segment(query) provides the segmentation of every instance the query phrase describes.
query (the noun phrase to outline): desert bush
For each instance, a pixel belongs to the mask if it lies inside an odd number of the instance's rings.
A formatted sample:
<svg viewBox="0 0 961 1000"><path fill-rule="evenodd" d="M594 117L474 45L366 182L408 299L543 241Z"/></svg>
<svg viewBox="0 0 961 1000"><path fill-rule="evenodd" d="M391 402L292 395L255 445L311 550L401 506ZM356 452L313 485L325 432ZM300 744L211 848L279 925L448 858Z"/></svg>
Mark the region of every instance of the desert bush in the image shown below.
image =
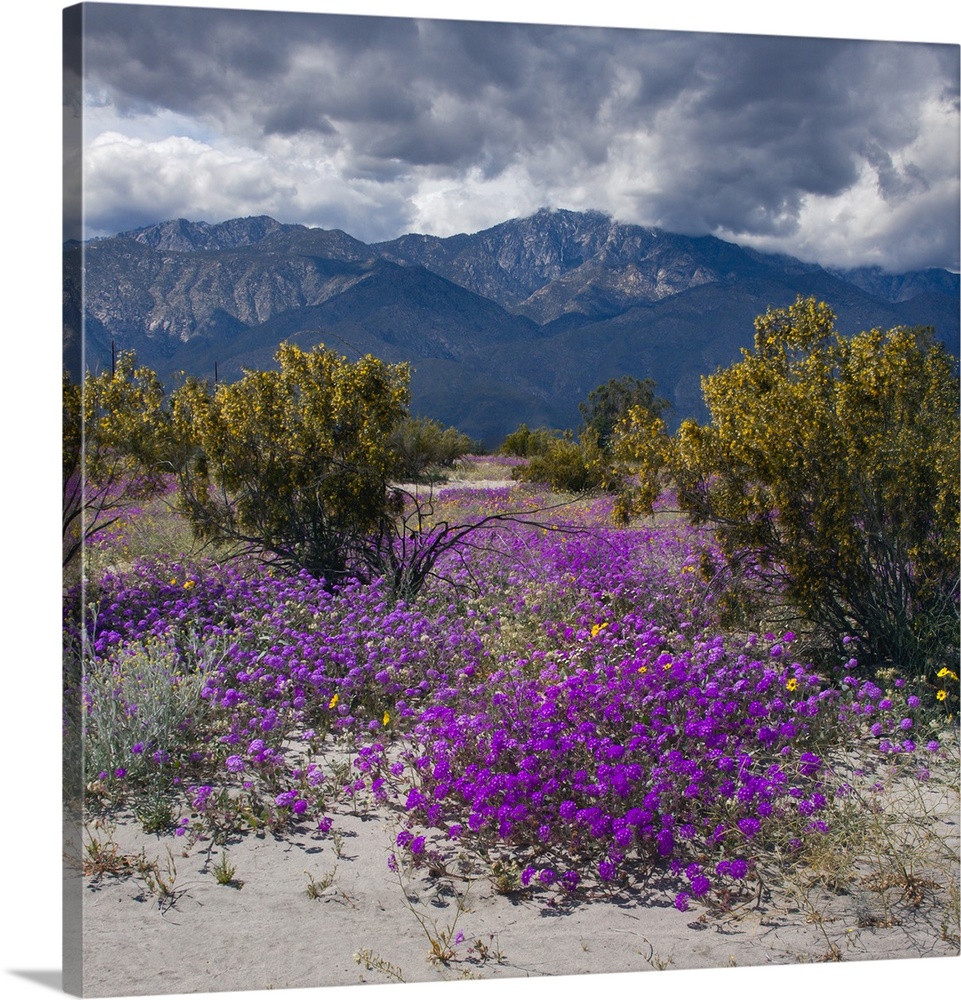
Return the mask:
<svg viewBox="0 0 961 1000"><path fill-rule="evenodd" d="M335 581L349 575L353 547L381 524L397 503L388 483L396 468L389 437L407 414L409 372L404 365L389 365L368 355L353 363L320 345L309 352L285 343L277 350L278 371L248 371L240 381L211 387L193 378L171 395L171 435L184 443L184 459L178 467L180 505L198 535L211 541L234 543L240 550L263 552L276 563Z"/></svg>
<svg viewBox="0 0 961 1000"><path fill-rule="evenodd" d="M545 484L557 491L580 493L600 488L605 481L594 450L574 441L561 438L553 440L545 453L534 455L526 465L517 467L512 473L512 478L519 481Z"/></svg>
<svg viewBox="0 0 961 1000"><path fill-rule="evenodd" d="M213 647L190 654L168 639L150 636L117 650L112 657L99 658L87 649L80 695L84 719L82 734L85 780L89 789L110 799L127 799L146 826L161 827L172 820L170 792L191 769L192 759L202 758L203 736L209 713L209 702L202 697L209 664L204 664L204 655L213 656Z"/></svg>
<svg viewBox="0 0 961 1000"><path fill-rule="evenodd" d="M827 636L857 635L870 663L895 663L918 675L958 656L959 392L956 364L927 328L871 330L846 339L837 332L833 313L826 304L800 298L789 309L772 309L757 319L754 349L744 351L741 361L701 381L711 422L685 421L673 438L649 412L633 413L621 426L617 454L633 461L645 484L634 496L635 509L649 510L665 481L675 485L680 506L695 522L713 526L728 564L745 567L773 593L781 594Z"/></svg>
<svg viewBox="0 0 961 1000"><path fill-rule="evenodd" d="M133 504L164 490L165 480L159 463L162 438L164 391L155 374L149 368L137 367L134 352L121 352L111 373L87 374L82 384L72 382L64 370L62 382L62 511L63 567L73 562L91 536L110 527Z"/></svg>
<svg viewBox="0 0 961 1000"><path fill-rule="evenodd" d="M557 441L566 439L564 433L544 427L532 429L522 422L516 430L507 436L498 450L498 454L523 458L545 455Z"/></svg>
<svg viewBox="0 0 961 1000"><path fill-rule="evenodd" d="M578 441L571 431L562 432L544 428L532 430L522 423L501 445L500 453L530 459L526 466L516 468L511 475L515 480L546 484L553 489L564 492L581 493L599 489L610 490L619 489L620 479L610 458L615 429L632 412L636 420L641 412L656 420L670 407L669 402L654 395L655 384L651 379L639 380L629 375L609 381L593 390L579 408L583 421Z"/></svg>
<svg viewBox="0 0 961 1000"><path fill-rule="evenodd" d="M632 410L646 410L654 417L659 417L669 409L671 404L665 399L655 396L656 383L651 379L639 380L631 375L612 379L594 389L578 407L584 422L581 434L591 430L596 437L597 445L603 453L609 450L613 442L617 425Z"/></svg>
<svg viewBox="0 0 961 1000"><path fill-rule="evenodd" d="M438 421L428 418L410 418L404 420L396 426L390 438L390 446L397 456L398 464L397 475L400 479L413 481L424 477L432 468L450 469L458 459L477 450L478 444L454 427L446 427Z"/></svg>

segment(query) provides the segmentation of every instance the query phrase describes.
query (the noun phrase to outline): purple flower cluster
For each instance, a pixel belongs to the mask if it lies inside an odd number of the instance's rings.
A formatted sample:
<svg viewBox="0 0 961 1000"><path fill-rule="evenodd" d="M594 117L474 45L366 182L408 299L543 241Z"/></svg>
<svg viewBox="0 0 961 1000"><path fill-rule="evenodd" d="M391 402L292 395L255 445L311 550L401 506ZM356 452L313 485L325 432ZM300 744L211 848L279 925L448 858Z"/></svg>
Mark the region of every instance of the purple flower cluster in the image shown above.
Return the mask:
<svg viewBox="0 0 961 1000"><path fill-rule="evenodd" d="M395 851L416 862L434 840L485 855L495 846L515 852L523 885L570 893L585 886L614 884L633 871L668 865L684 886L676 901L680 910L726 883L743 881L764 844L815 836L826 828L834 790L824 751L826 733L868 730L882 753L914 753L914 705L850 674L836 686L794 659L792 634L732 638L722 634L699 565L710 544L692 528L585 530L579 524L599 517L596 509L556 525L492 525L443 558L434 582L411 604L395 600L379 584L332 587L305 574L278 577L259 567L147 560L98 581L96 614L79 615L75 595L67 595L65 627L99 662L122 665L125 649L152 639L183 649L185 669L202 675L206 722L170 737L181 745L130 747L139 765L183 763L185 806L203 815L221 800L217 789L241 789L273 816L330 831L331 796L370 793L376 803L393 795L407 817ZM312 752L325 737L354 740L351 772L335 789L316 761L292 761L288 745L295 740ZM481 491L488 506L508 501L494 491Z"/></svg>
<svg viewBox="0 0 961 1000"><path fill-rule="evenodd" d="M783 674L759 648L741 649L720 637L696 643L691 650L665 654L650 627L630 632L635 651L616 660L579 668L547 662L534 678L522 667L499 669L479 683L464 683L424 710L407 737L410 791L406 798L409 824L444 830L455 822L462 827L461 841L483 848L497 842L542 856L546 851L585 859L580 868L568 868L573 876L611 882L630 864L694 855L708 847L741 861L752 852L752 842L789 810L799 811L790 790L804 788L809 815L823 808L816 755L803 750L809 719L817 715L822 687L816 678L806 678L802 697L785 700ZM691 883L694 896L704 895L711 884L700 872ZM618 644L624 651L624 630Z"/></svg>

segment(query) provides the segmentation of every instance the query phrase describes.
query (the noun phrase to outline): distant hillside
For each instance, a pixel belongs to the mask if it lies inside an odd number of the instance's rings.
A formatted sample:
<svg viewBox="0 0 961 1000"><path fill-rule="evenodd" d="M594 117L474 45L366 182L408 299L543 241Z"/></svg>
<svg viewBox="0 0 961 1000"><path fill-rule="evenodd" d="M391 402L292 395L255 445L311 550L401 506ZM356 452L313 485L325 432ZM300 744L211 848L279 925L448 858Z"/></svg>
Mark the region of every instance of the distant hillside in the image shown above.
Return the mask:
<svg viewBox="0 0 961 1000"><path fill-rule="evenodd" d="M85 329L87 366L109 366L111 346L136 349L139 359L168 380L179 371L233 380L247 368L270 368L277 345L286 338L307 346L322 342L351 357L366 353L412 364L412 408L493 445L519 424L577 427L577 404L598 384L620 374L651 377L674 406L673 419L703 415L699 378L734 360L753 340L753 319L769 307L789 305L800 294L817 296L833 306L844 334L876 326L930 324L956 355L959 337L959 280L949 272L936 270L892 276L873 270L831 271L781 255L766 255L709 237L694 238L616 222L603 214L543 210L528 218L511 220L479 233L446 238L412 235L368 246L345 233L283 224L264 216L212 224L174 220L89 243L64 245L64 360L75 374L80 368L80 329ZM81 267L86 297L81 299Z"/></svg>

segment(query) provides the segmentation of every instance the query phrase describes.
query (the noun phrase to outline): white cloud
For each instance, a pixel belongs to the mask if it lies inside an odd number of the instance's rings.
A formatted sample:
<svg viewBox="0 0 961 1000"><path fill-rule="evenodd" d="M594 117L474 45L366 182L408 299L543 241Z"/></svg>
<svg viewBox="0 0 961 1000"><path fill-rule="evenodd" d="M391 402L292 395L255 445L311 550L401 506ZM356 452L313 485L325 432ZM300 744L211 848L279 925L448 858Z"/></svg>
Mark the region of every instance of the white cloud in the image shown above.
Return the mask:
<svg viewBox="0 0 961 1000"><path fill-rule="evenodd" d="M139 225L180 215L197 220L227 212L234 215L259 214L262 203L274 201L291 187L289 180L282 183L265 173L263 156L250 150L225 151L185 136L174 136L153 140L111 131L101 133L87 148L84 156L85 210L94 227L105 232L122 219L140 220Z"/></svg>
<svg viewBox="0 0 961 1000"><path fill-rule="evenodd" d="M735 230L721 230L717 235L735 242L748 242L760 249L784 252L828 266L850 267L872 265L904 271L934 266L958 266L958 220L961 201L961 168L957 138L957 114L950 101L939 98L926 101L919 110L916 137L901 149L896 149L879 165L876 158L860 157L857 181L836 195L807 195L802 199L796 234L787 238L754 236Z"/></svg>

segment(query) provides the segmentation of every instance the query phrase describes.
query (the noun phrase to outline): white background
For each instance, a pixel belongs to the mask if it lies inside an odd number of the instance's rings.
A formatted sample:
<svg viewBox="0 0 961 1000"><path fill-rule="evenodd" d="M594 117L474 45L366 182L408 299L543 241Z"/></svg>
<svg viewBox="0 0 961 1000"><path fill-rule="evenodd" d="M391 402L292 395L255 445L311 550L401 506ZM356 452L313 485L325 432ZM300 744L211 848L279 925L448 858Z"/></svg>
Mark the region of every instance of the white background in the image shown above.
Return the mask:
<svg viewBox="0 0 961 1000"><path fill-rule="evenodd" d="M48 996L60 966L59 691L59 544L56 532L59 439L60 263L60 2L34 0L9 6L2 36L3 107L0 184L3 188L0 245L4 321L0 335L3 454L2 465L3 541L0 568L0 704L3 789L0 817L0 901L3 993L11 998ZM167 5L376 14L514 21L959 43L961 22L956 5L938 0L859 5L813 0L791 6L738 1L638 4L635 10L616 0L593 0L588 4L526 0L461 0L460 4L406 1L337 3L238 0L190 5L174 1ZM876 1000L954 993L961 978L958 958L734 970L670 971L665 979L649 973L573 979L507 980L432 986L367 986L363 990L283 991L288 1000L369 1000L413 997L548 1000L560 986L565 993L603 989L614 1000L656 990L684 997L702 992L719 998L774 993L785 999L849 992ZM216 993L225 1000L262 1000L270 993Z"/></svg>

